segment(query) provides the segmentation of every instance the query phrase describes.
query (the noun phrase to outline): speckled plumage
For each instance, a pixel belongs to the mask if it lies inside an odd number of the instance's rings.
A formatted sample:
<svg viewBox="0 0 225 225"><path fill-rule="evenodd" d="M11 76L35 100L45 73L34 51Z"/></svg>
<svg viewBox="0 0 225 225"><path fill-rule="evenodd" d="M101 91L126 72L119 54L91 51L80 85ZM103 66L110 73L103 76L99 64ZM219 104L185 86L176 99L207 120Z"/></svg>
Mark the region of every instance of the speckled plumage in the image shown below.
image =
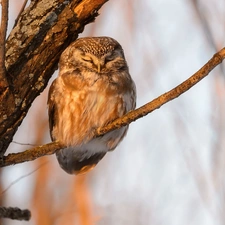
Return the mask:
<svg viewBox="0 0 225 225"><path fill-rule="evenodd" d="M50 87L48 102L49 110L49 121L52 140L58 140L68 147L60 150L56 153L60 166L67 172L73 174L77 174L85 172L96 165L108 151L113 150L123 138L127 132L128 126L122 128L108 133L99 138L93 138L94 130L105 125L135 108L136 96L135 86L129 74L127 65L122 48L118 42L111 38L107 37L92 37L88 38L81 38L74 42L65 50L61 56L59 64L59 75Z"/></svg>
<svg viewBox="0 0 225 225"><path fill-rule="evenodd" d="M119 43L114 40L114 39L106 37L102 38L103 37L97 38L93 38L89 37L91 38L87 38L83 39L83 38L77 40L76 43L77 48L81 50L86 53L90 53L96 56L102 56L108 53L108 52L112 52L114 50L118 47L120 47ZM88 45L86 44L88 41Z"/></svg>

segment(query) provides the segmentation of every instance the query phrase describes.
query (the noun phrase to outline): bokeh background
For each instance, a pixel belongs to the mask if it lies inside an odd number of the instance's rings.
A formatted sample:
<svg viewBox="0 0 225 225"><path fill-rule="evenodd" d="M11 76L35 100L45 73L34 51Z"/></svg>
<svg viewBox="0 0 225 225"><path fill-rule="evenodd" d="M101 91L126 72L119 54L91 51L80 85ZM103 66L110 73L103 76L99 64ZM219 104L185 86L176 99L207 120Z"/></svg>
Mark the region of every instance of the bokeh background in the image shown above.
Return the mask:
<svg viewBox="0 0 225 225"><path fill-rule="evenodd" d="M5 206L28 208L32 210L32 219L28 222L13 221L6 219L1 224L12 225L28 224L33 225L144 225L225 225L225 115L225 71L224 64L220 65L207 77L186 93L147 116L131 124L127 136L115 151L109 154L100 162L96 168L86 175L77 177L68 175L59 168L54 155L43 157L34 161L1 169L1 204ZM208 61L214 53L224 47L225 39L225 0L111 0L104 5L95 23L89 24L80 36L111 36L120 42L124 49L126 58L128 62L131 74L136 83L138 96L137 101L138 107L146 103L177 85L189 77ZM7 153L22 151L32 146L23 144L39 145L50 142L47 114L47 97L48 88L35 100L26 118L18 130ZM10 11L9 32L12 27L23 2L19 0L10 0Z"/></svg>

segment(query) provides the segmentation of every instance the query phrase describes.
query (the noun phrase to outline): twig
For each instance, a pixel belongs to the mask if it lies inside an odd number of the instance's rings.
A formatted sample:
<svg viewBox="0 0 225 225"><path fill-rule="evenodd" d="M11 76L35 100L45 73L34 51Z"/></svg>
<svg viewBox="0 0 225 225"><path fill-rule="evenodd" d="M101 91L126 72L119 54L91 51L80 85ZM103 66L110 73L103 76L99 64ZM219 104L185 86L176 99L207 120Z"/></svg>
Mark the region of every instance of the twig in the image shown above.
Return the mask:
<svg viewBox="0 0 225 225"><path fill-rule="evenodd" d="M57 142L53 142L44 145L35 147L27 150L23 152L16 153L12 153L8 155L3 158L2 162L0 162L0 167L5 166L12 165L25 162L27 161L31 161L42 156L54 154L56 151L64 147L66 147Z"/></svg>
<svg viewBox="0 0 225 225"><path fill-rule="evenodd" d="M192 0L190 3L192 4L198 18L199 18L200 22L202 25L203 30L205 33L205 35L204 36L212 47L214 51L218 51L215 40L214 41L213 33L210 28L209 22L207 20L207 16L206 18L207 13L202 8L200 4L202 4L197 0ZM225 74L225 69L222 64L220 68L223 75Z"/></svg>
<svg viewBox="0 0 225 225"><path fill-rule="evenodd" d="M159 108L166 103L178 97L192 87L202 79L207 76L210 72L212 70L224 60L225 56L225 48L223 48L210 59L202 68L189 78L185 81L179 85L168 92L165 93L160 96L152 101L141 107L128 113L122 117L117 119L111 123L104 127L97 129L95 137L101 136L113 130L118 129L122 127L127 125ZM48 144L30 149L20 153L15 153L5 156L0 164L1 167L21 163L27 161L35 160L37 158L46 155L54 154L58 150L65 147L58 142L53 142Z"/></svg>
<svg viewBox="0 0 225 225"><path fill-rule="evenodd" d="M0 197L6 193L11 187L23 179L29 176L34 173L42 167L48 163L48 161L44 163L43 163L35 169L28 173L22 176L21 176L8 185L8 187L7 187L0 193Z"/></svg>
<svg viewBox="0 0 225 225"><path fill-rule="evenodd" d="M3 91L7 86L8 88L8 84L6 76L5 59L5 43L7 30L8 20L8 0L3 0L1 1L2 9L2 13L0 32L0 92L1 90Z"/></svg>
<svg viewBox="0 0 225 225"><path fill-rule="evenodd" d="M3 218L8 218L18 220L29 220L31 216L31 215L30 211L26 209L24 210L22 210L16 207L12 208L14 207L7 207L9 208L4 207L0 207L0 217Z"/></svg>
<svg viewBox="0 0 225 225"><path fill-rule="evenodd" d="M12 141L12 143L17 144L23 146L21 145L31 146L34 147L39 145L37 145L28 143L24 143L16 141Z"/></svg>
<svg viewBox="0 0 225 225"><path fill-rule="evenodd" d="M1 1L2 9L2 17L1 21L0 38L0 92L4 91L5 88L8 87L8 83L6 77L5 60L5 42L7 30L8 22L8 10L9 4L8 0L3 0Z"/></svg>
<svg viewBox="0 0 225 225"><path fill-rule="evenodd" d="M15 21L14 28L16 26L19 19L27 4L28 0L24 0L24 2L20 10L20 12L19 12L17 17Z"/></svg>

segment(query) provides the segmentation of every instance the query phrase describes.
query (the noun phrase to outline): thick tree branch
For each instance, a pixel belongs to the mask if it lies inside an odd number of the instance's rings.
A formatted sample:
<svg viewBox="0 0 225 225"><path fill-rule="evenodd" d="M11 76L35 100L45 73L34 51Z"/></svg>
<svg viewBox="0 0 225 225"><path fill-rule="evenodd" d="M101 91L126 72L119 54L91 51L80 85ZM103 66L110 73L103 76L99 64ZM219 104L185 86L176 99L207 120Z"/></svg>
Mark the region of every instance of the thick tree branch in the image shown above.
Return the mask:
<svg viewBox="0 0 225 225"><path fill-rule="evenodd" d="M129 124L159 108L166 103L178 97L184 93L196 84L202 79L207 76L210 72L212 70L224 60L225 56L225 47L217 53L198 71L188 79L176 87L143 106L126 114L126 115L116 120L104 127L100 128L96 130L96 137L100 136L104 134L113 130L118 129ZM30 149L20 153L15 153L5 156L0 164L1 167L15 164L33 160L37 158L45 155L49 155L54 153L61 148L65 147L58 142L54 142L48 144Z"/></svg>
<svg viewBox="0 0 225 225"><path fill-rule="evenodd" d="M7 77L10 88L2 90L0 88L0 155L3 155L12 139L18 127L26 115L33 101L44 89L57 66L59 58L63 50L73 41L77 38L79 33L83 31L85 25L94 21L95 17L98 16L98 11L107 0L70 0L66 1L52 0L37 0L29 2L30 4L21 14L14 28L7 39L6 46L6 53L5 64L8 76Z"/></svg>

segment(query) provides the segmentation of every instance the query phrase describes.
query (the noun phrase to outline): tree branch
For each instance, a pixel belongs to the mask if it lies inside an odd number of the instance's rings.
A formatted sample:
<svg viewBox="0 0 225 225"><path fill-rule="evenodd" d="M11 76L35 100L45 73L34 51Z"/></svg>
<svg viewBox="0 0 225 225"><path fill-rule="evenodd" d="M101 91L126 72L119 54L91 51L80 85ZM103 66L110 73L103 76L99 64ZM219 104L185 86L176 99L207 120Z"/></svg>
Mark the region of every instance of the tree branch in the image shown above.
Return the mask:
<svg viewBox="0 0 225 225"><path fill-rule="evenodd" d="M0 207L0 218L8 218L18 220L29 220L31 216L31 215L30 211L26 209L27 210L22 210L16 207L12 208L14 207L7 207L9 208L4 207Z"/></svg>
<svg viewBox="0 0 225 225"><path fill-rule="evenodd" d="M96 136L100 136L110 131L114 130L131 123L140 118L146 115L159 108L166 103L178 97L187 91L205 77L218 65L224 60L225 56L225 47L218 52L199 70L189 78L179 85L171 90L161 95L152 101L139 108L128 113L124 116L114 121L106 126L102 128L97 129L96 134Z"/></svg>
<svg viewBox="0 0 225 225"><path fill-rule="evenodd" d="M25 162L27 161L31 161L43 156L53 154L58 150L65 147L58 142L57 141L55 142L49 143L44 145L35 147L27 150L23 152L15 153L8 154L7 156L3 157L3 161L1 162L0 163L0 167L5 166L12 165Z"/></svg>
<svg viewBox="0 0 225 225"><path fill-rule="evenodd" d="M100 128L96 130L95 137L101 136L113 130L118 129L122 127L127 125L159 108L166 103L178 97L184 93L196 84L205 77L218 65L224 60L225 56L225 48L223 48L210 59L202 68L189 78L179 85L168 92L165 93L160 96L152 101L141 107L128 113L122 117L117 119L111 123L104 127ZM54 154L58 150L65 147L58 142L53 142L48 144L30 149L20 153L15 153L5 156L0 164L1 167L21 163L26 161L30 161L42 156L47 155Z"/></svg>
<svg viewBox="0 0 225 225"><path fill-rule="evenodd" d="M5 61L5 43L7 30L8 20L8 0L2 0L1 2L2 8L1 6L2 11L1 15L2 15L1 19L0 40L0 93L5 91L5 90L8 86L7 78L6 74Z"/></svg>
<svg viewBox="0 0 225 225"><path fill-rule="evenodd" d="M53 73L57 68L59 58L63 50L73 41L78 37L78 34L82 32L86 24L93 22L98 15L98 11L107 0L70 0L66 1L50 0L36 0L30 2L30 5L21 13L15 26L11 32L6 42L5 64L7 72L7 78L10 88L2 90L0 89L0 156L4 154L16 131L26 115L33 101L44 89Z"/></svg>

